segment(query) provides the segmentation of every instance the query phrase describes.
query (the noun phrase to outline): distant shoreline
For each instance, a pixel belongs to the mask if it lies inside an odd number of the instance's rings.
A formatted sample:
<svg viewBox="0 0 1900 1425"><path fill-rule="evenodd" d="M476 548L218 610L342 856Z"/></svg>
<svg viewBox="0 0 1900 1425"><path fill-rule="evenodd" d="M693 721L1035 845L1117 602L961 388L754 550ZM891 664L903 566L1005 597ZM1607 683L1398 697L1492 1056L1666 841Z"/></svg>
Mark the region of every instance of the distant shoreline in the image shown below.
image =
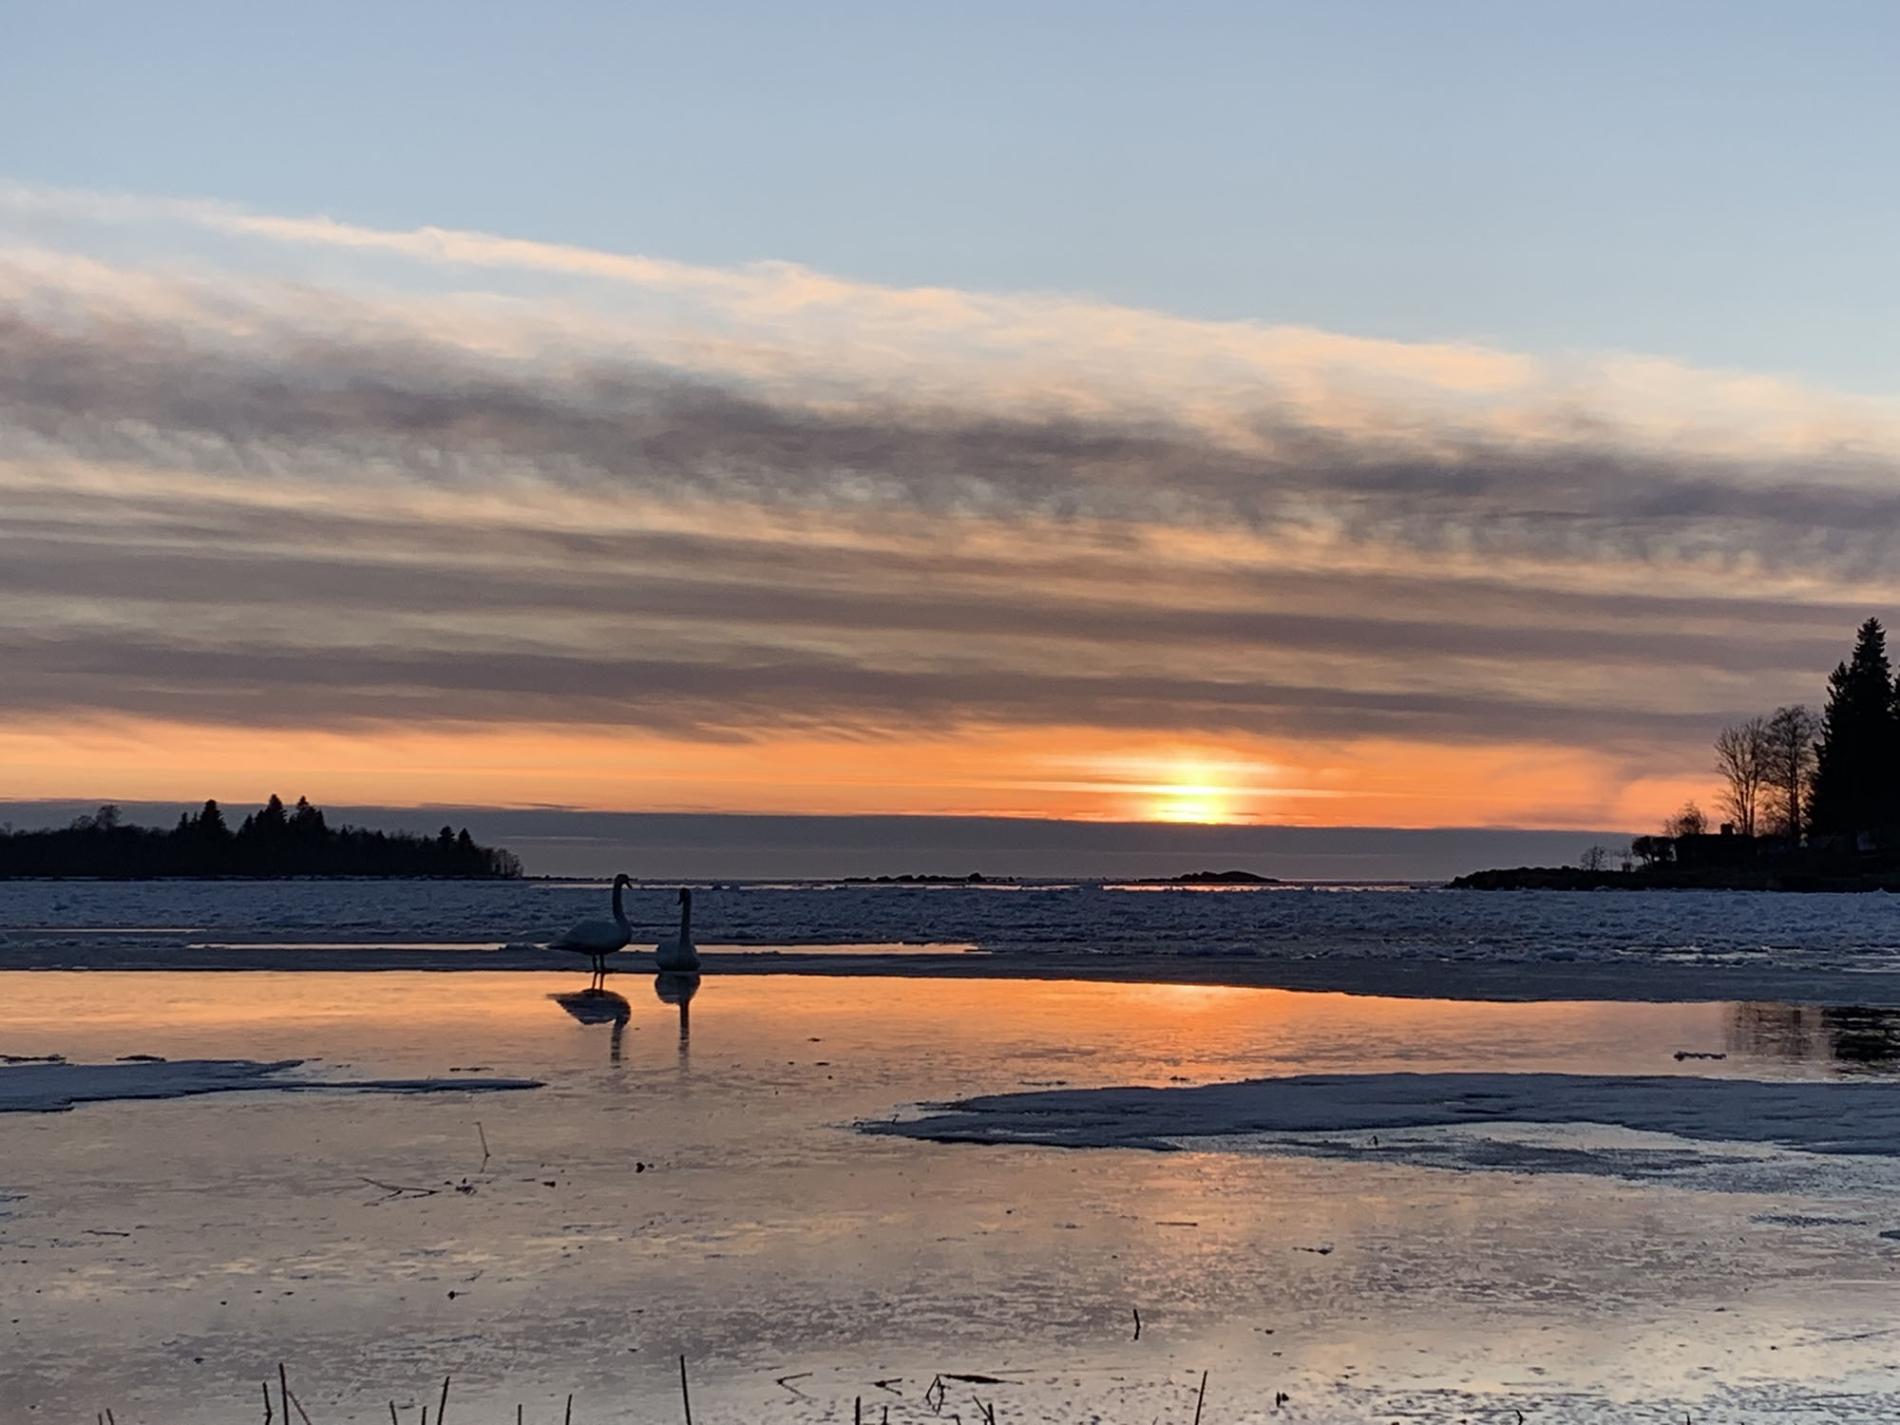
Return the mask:
<svg viewBox="0 0 1900 1425"><path fill-rule="evenodd" d="M0 879L182 880L373 879L509 880L521 876L523 868L513 852L477 843L465 825L459 832L446 823L434 837L407 831L392 832L346 824L331 827L323 811L302 797L290 808L274 793L263 807L246 815L235 830L216 799L206 800L197 814L183 813L169 829L128 822L118 804L108 803L59 827L19 828L0 823Z"/></svg>
<svg viewBox="0 0 1900 1425"><path fill-rule="evenodd" d="M1444 878L1340 878L1318 877L1274 878L1247 874L1237 880L1220 873L1151 877L1080 873L1068 875L997 875L980 877L920 874L865 876L760 875L638 875L630 878L636 886L665 887L684 885L713 888L781 885L840 886L856 889L955 888L1124 887L1164 888L1206 885L1245 885L1289 889L1444 889L1448 884ZM210 883L311 882L334 883L362 882L475 883L609 885L613 873L577 872L510 875L453 875L344 873L121 875L89 874L0 874L0 885L25 882L122 884L200 882Z"/></svg>
<svg viewBox="0 0 1900 1425"><path fill-rule="evenodd" d="M1802 893L1900 893L1900 871L1831 872L1769 867L1720 867L1690 868L1669 866L1635 870L1588 870L1571 867L1523 867L1485 870L1460 876L1450 881L1448 889L1483 891L1710 891Z"/></svg>
<svg viewBox="0 0 1900 1425"><path fill-rule="evenodd" d="M499 883L515 884L548 881L598 880L603 886L611 880L607 877L526 876L497 874L439 874L351 872L347 873L306 872L212 873L181 872L176 874L0 873L0 884L16 883L170 884L193 882L217 884L283 882L296 883L405 882L450 884Z"/></svg>

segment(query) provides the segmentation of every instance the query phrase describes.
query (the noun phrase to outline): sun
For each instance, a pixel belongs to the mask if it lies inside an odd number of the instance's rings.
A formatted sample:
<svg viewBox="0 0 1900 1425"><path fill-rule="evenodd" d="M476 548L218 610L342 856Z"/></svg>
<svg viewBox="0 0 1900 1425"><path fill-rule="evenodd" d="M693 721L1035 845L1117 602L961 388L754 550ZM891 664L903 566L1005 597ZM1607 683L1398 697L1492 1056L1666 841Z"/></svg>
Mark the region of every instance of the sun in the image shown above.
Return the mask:
<svg viewBox="0 0 1900 1425"><path fill-rule="evenodd" d="M1151 820L1175 823L1219 823L1233 820L1233 790L1218 781L1215 769L1204 763L1183 763L1164 782L1153 787L1154 799L1148 807L1148 815Z"/></svg>
<svg viewBox="0 0 1900 1425"><path fill-rule="evenodd" d="M1094 803L1086 813L1118 820L1202 825L1241 824L1256 821L1262 802L1276 794L1280 785L1275 763L1218 748L1165 746L1158 748L1129 748L1052 757L1045 765L1054 776L1025 784L1042 791L1087 794Z"/></svg>

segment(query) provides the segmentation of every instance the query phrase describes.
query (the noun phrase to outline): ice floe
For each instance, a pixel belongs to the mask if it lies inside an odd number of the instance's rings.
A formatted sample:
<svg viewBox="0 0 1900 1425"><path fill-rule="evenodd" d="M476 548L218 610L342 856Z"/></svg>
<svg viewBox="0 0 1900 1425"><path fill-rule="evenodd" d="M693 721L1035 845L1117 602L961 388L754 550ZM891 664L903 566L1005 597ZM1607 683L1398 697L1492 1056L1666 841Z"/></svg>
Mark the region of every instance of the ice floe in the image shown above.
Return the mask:
<svg viewBox="0 0 1900 1425"><path fill-rule="evenodd" d="M285 1077L304 1061L200 1060L170 1061L139 1059L109 1063L29 1063L0 1066L0 1112L58 1112L82 1103L122 1100L158 1100L232 1091L395 1093L478 1092L510 1091L540 1087L540 1080L511 1078L379 1079L347 1080Z"/></svg>
<svg viewBox="0 0 1900 1425"><path fill-rule="evenodd" d="M1479 1125L1599 1125L1710 1142L1763 1145L1822 1154L1900 1156L1900 1095L1890 1085L1866 1082L1800 1082L1665 1076L1628 1076L1539 1073L1369 1073L1291 1076L1185 1087L1119 1087L1036 1091L970 1098L911 1119L863 1125L867 1131L949 1142L1014 1143L1064 1147L1178 1148L1183 1139L1220 1139L1239 1135L1356 1133Z"/></svg>

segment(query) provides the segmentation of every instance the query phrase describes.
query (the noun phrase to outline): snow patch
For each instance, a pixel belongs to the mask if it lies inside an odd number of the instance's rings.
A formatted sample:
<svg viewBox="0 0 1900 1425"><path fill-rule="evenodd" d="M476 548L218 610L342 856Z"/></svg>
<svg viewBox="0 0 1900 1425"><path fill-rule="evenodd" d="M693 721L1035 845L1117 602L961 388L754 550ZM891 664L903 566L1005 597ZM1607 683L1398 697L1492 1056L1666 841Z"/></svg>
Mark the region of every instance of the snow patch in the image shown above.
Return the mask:
<svg viewBox="0 0 1900 1425"><path fill-rule="evenodd" d="M326 1080L282 1077L304 1061L196 1060L169 1061L143 1059L99 1064L73 1063L34 1063L0 1067L0 1112L63 1112L80 1103L122 1100L157 1100L231 1091L416 1093L508 1091L541 1087L540 1080L501 1078Z"/></svg>
<svg viewBox="0 0 1900 1425"><path fill-rule="evenodd" d="M1889 1085L1864 1082L1781 1082L1683 1077L1459 1073L1377 1073L1350 1075L1306 1075L1177 1088L1119 1087L1014 1093L968 1099L909 1120L861 1124L864 1131L946 1142L1174 1150L1186 1139L1228 1139L1238 1135L1373 1134L1383 1131L1496 1124L1601 1125L1694 1140L1771 1146L1820 1154L1900 1156L1900 1098ZM1500 1165L1536 1168L1535 1158L1520 1150ZM1339 1143L1292 1141L1289 1146L1335 1152Z"/></svg>

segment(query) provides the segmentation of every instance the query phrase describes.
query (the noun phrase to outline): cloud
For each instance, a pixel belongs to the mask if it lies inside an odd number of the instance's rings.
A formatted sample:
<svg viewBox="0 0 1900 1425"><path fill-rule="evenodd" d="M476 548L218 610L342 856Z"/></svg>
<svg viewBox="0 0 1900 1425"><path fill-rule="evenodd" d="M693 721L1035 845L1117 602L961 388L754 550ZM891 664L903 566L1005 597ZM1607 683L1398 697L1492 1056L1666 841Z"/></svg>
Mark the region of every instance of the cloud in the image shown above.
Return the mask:
<svg viewBox="0 0 1900 1425"><path fill-rule="evenodd" d="M631 656L608 648L597 651L299 648L228 637L211 646L67 633L55 640L0 640L0 654L11 670L3 706L24 714L81 708L243 726L454 722L618 725L654 732L726 738L790 733L871 736L921 726L1076 725L1189 734L1408 736L1446 742L1507 738L1572 742L1602 737L1606 721L1619 724L1623 737L1702 729L1704 715L1409 688L1393 691L1316 686L1251 678L1069 673L1010 667L901 669L803 652L793 657L727 646L719 659Z"/></svg>
<svg viewBox="0 0 1900 1425"><path fill-rule="evenodd" d="M34 535L22 527L0 536L0 593L64 604L105 597L142 604L173 620L239 599L255 613L312 610L372 619L384 611L486 626L511 618L558 620L593 633L638 623L683 625L693 637L724 637L734 630L1013 640L1026 634L1153 656L1156 649L1247 647L1386 659L1411 656L1531 663L1609 662L1660 667L1723 666L1739 672L1810 672L1838 654L1840 632L1857 614L1853 606L1777 607L1743 647L1726 631L1683 623L1686 609L1702 619L1738 619L1746 611L1717 600L1566 599L1527 590L1514 622L1462 623L1448 589L1425 580L1283 576L1246 579L1243 590L1265 603L1184 604L1156 595L1142 601L1106 599L1102 590L1044 591L1029 618L1009 584L1024 568L942 578L936 588L917 588L915 558L881 551L826 550L822 559L789 556L763 570L753 551L677 535L628 542L584 541L613 560L602 572L537 560L522 567L472 567L467 545L426 562L417 556L427 534L418 529L402 562L370 563L361 556L360 533L345 522L309 521L307 546L264 552L246 544L142 549L129 561L124 546ZM1513 591L1498 585L1466 585L1463 600L1507 601ZM1369 605L1364 611L1341 612L1356 593Z"/></svg>
<svg viewBox="0 0 1900 1425"><path fill-rule="evenodd" d="M1460 344L1412 346L1246 323L1197 322L1068 297L883 289L776 264L726 270L450 231L395 232L190 203L0 188L0 570L0 717L92 709L210 722L357 727L383 721L589 723L727 740L823 727L853 736L1000 723L1300 738L1528 739L1646 751L1696 746L1722 717L1758 704L1809 696L1854 621L1892 596L1900 530L1900 419L1890 404L1630 356L1548 359Z"/></svg>
<svg viewBox="0 0 1900 1425"><path fill-rule="evenodd" d="M0 260L0 409L14 431L74 459L190 468L235 478L409 481L464 488L547 486L617 496L745 502L828 511L891 507L948 516L1088 518L1182 526L1318 532L1429 553L1461 548L1555 559L1724 560L1867 576L1890 560L1900 504L1892 456L1847 433L1747 456L1678 441L1659 447L1632 434L1633 417L1602 431L1568 417L1527 433L1510 413L1418 408L1415 392L1344 426L1337 396L1297 396L1298 372L1284 372L1219 412L1154 391L1136 405L1113 400L1127 373L1106 373L1098 400L1046 380L1000 396L967 379L958 400L850 384L818 358L800 372L788 351L772 379L697 363L666 364L637 345L621 351L525 320L519 337L539 342L499 355L393 304L333 294L179 283L155 297L150 277L117 306L112 277L91 263L61 278L43 263ZM945 369L983 361L937 352ZM1332 389L1364 384L1335 374Z"/></svg>

